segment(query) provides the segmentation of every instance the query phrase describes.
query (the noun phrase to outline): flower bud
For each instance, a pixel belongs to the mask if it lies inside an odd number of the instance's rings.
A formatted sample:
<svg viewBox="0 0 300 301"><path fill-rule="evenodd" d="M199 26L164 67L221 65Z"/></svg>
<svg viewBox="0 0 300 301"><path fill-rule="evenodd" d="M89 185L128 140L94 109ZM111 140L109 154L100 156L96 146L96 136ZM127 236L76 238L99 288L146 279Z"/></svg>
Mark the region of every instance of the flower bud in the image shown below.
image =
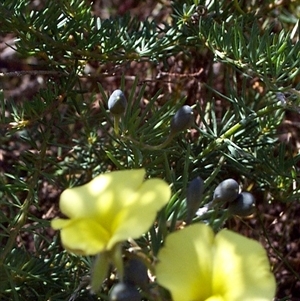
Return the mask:
<svg viewBox="0 0 300 301"><path fill-rule="evenodd" d="M109 301L139 301L141 300L141 296L137 289L131 284L126 283L122 282L118 282L120 283L115 284L112 288L109 295Z"/></svg>
<svg viewBox="0 0 300 301"><path fill-rule="evenodd" d="M235 200L238 196L239 192L239 186L237 182L233 179L229 178L221 182L215 189L213 197L213 201L222 202L231 202Z"/></svg>
<svg viewBox="0 0 300 301"><path fill-rule="evenodd" d="M127 106L127 102L126 98L124 94L121 90L118 89L114 91L109 98L108 103L108 108L113 115L120 115L125 112L126 106Z"/></svg>
<svg viewBox="0 0 300 301"><path fill-rule="evenodd" d="M130 284L138 286L141 288L145 288L148 284L149 280L147 271L147 267L145 265L140 259L135 258L131 258L125 263L124 272L124 282Z"/></svg>
<svg viewBox="0 0 300 301"><path fill-rule="evenodd" d="M238 196L234 201L229 204L228 208L229 212L233 215L243 216L247 216L251 215L254 211L255 207L255 199L253 195L251 193L247 192L243 192L238 195Z"/></svg>
<svg viewBox="0 0 300 301"><path fill-rule="evenodd" d="M185 105L182 107L176 112L171 121L170 127L171 129L171 133L174 134L183 131L187 129L192 125L194 121L193 112L190 106L186 105Z"/></svg>
<svg viewBox="0 0 300 301"><path fill-rule="evenodd" d="M191 181L187 189L186 201L187 209L187 214L186 223L190 223L200 206L201 201L203 193L204 185L204 183L202 179L198 176Z"/></svg>

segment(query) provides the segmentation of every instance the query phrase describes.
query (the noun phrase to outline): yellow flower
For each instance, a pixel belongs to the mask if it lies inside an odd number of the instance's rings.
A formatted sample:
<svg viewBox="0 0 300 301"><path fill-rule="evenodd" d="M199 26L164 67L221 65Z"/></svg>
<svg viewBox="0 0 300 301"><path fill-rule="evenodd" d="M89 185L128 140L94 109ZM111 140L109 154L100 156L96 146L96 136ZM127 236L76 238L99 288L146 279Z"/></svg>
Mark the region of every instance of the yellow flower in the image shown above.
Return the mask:
<svg viewBox="0 0 300 301"><path fill-rule="evenodd" d="M98 176L83 186L67 189L61 194L59 205L62 213L66 215L69 219L56 219L52 220L51 225L54 229L61 229L61 238L63 246L68 250L74 253L86 255L94 255L98 253L112 250L116 244L129 238L138 238L149 229L154 220L157 213L168 201L171 193L168 185L162 179L151 179L144 181L145 169L138 169L132 170L117 171L104 174Z"/></svg>
<svg viewBox="0 0 300 301"><path fill-rule="evenodd" d="M158 263L156 269L157 282L161 285L169 290L174 301L271 301L275 294L276 287L274 275L271 273L268 258L265 250L258 242L240 235L229 230L221 230L218 234L214 235L213 231L209 226L202 224L195 224L169 235L166 240L165 245L160 251L158 255Z"/></svg>

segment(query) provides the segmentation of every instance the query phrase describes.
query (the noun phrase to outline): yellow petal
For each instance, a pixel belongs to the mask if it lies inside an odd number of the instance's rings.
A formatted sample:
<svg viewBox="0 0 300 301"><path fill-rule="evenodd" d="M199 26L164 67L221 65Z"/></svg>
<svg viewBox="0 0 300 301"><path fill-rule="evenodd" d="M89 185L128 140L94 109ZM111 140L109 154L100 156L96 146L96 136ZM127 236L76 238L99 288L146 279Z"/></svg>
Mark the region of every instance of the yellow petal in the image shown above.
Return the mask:
<svg viewBox="0 0 300 301"><path fill-rule="evenodd" d="M78 187L67 189L61 194L60 201L60 209L65 215L71 218L88 217L92 217L98 214L99 215L107 220L111 218L114 212L118 212L122 206L131 202L131 196L142 184L144 179L145 171L144 169L138 169L136 170L131 170L117 171L99 175L86 184Z"/></svg>
<svg viewBox="0 0 300 301"><path fill-rule="evenodd" d="M165 247L162 248L158 255L159 262L156 269L157 280L159 284L163 286L169 290L174 301L189 301L193 300L202 301L271 301L275 294L275 279L273 275L270 271L270 267L266 252L259 243L228 230L222 230L215 237L212 231L208 226L200 224L195 224L184 229L173 233L168 236L165 243Z"/></svg>
<svg viewBox="0 0 300 301"><path fill-rule="evenodd" d="M271 273L268 258L265 250L258 242L228 230L222 230L216 235L215 242L215 255L214 259L213 288L214 292L221 293L226 301L270 301L274 297L276 288L274 275Z"/></svg>
<svg viewBox="0 0 300 301"><path fill-rule="evenodd" d="M210 297L204 301L225 301L223 297L219 296L213 296L211 297Z"/></svg>
<svg viewBox="0 0 300 301"><path fill-rule="evenodd" d="M212 279L211 279L213 264L213 254L212 250L214 237L214 234L210 227L203 224L195 224L184 229L173 233L168 236L166 240L165 245L160 251L158 255L159 262L156 268L156 274L158 283L166 288L170 291L174 301L180 301L205 300L212 296Z"/></svg>
<svg viewBox="0 0 300 301"><path fill-rule="evenodd" d="M151 179L145 181L131 198L132 199L130 204L124 206L114 217L111 227L111 231L113 235L107 247L109 249L113 247L115 243L128 239L129 237L134 238L138 238L149 229L151 225L154 221L157 213L170 200L171 192L169 185L161 179Z"/></svg>
<svg viewBox="0 0 300 301"><path fill-rule="evenodd" d="M56 230L62 229L62 228L67 226L70 222L70 220L64 219L60 219L58 218L51 221L51 227Z"/></svg>
<svg viewBox="0 0 300 301"><path fill-rule="evenodd" d="M106 245L109 240L110 235L102 228L100 224L95 221L91 219L74 219L69 221L61 230L61 238L63 246L69 251L76 254L85 255L94 255L104 250ZM57 222L53 224L55 227L58 223L60 225L61 222Z"/></svg>
<svg viewBox="0 0 300 301"><path fill-rule="evenodd" d="M53 229L62 229L61 235L63 244L65 248L74 252L92 255L103 250L109 250L113 248L115 244L131 237L136 238L140 236L149 229L155 218L157 212L168 202L171 193L168 184L159 179L153 179L144 181L145 170L143 169L112 172L97 177L85 185L65 190L61 195L60 202L61 211L71 219L67 220L59 219L51 221Z"/></svg>

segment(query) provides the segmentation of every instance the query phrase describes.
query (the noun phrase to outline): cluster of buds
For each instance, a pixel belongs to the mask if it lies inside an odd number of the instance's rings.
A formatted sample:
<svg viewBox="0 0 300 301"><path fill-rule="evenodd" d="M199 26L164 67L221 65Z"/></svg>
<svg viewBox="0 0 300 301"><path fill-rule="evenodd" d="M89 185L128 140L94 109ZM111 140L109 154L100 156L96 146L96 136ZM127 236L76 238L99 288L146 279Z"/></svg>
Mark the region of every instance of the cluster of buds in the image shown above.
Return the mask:
<svg viewBox="0 0 300 301"><path fill-rule="evenodd" d="M214 192L213 199L213 203L223 203L228 205L228 210L231 215L246 216L253 214L255 206L255 198L251 193L247 192L240 192L239 186L237 182L233 179L229 178L221 182L216 188Z"/></svg>
<svg viewBox="0 0 300 301"><path fill-rule="evenodd" d="M247 192L240 192L240 188L238 183L234 179L230 178L223 181L219 183L215 189L213 195L213 200L208 204L204 207L199 209L202 201L203 192L204 186L204 181L199 177L195 177L190 183L187 189L186 198L186 204L187 212L186 223L189 224L192 220L195 215L196 214L200 216L204 213L210 208L215 207L222 207L227 206L227 209L230 216L234 215L243 217L253 215L255 208L255 198L251 193Z"/></svg>

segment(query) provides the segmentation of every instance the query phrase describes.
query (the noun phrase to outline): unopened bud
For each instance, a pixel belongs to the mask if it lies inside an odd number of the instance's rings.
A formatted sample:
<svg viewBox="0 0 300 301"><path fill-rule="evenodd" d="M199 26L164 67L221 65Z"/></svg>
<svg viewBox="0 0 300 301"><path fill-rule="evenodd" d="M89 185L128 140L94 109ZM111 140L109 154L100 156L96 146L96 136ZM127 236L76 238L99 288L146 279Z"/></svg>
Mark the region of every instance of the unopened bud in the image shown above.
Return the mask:
<svg viewBox="0 0 300 301"><path fill-rule="evenodd" d="M108 108L112 114L116 115L120 115L124 113L127 105L127 101L125 96L123 92L120 90L118 89L114 91L109 98L108 103Z"/></svg>
<svg viewBox="0 0 300 301"><path fill-rule="evenodd" d="M200 206L202 198L204 186L204 183L202 179L198 176L191 181L187 189L186 201L187 209L187 214L186 223L190 223Z"/></svg>
<svg viewBox="0 0 300 301"><path fill-rule="evenodd" d="M233 179L227 179L223 181L216 187L216 188L214 192L213 199L214 202L231 202L235 200L238 196L239 192L239 186L237 182Z"/></svg>
<svg viewBox="0 0 300 301"><path fill-rule="evenodd" d="M171 133L174 133L172 134L178 133L187 129L193 124L194 120L193 112L190 106L186 105L185 105L179 109L172 118L170 127L171 129Z"/></svg>
<svg viewBox="0 0 300 301"><path fill-rule="evenodd" d="M131 284L126 283L122 282L118 282L120 283L115 284L112 288L109 295L109 300L112 301L139 301L141 300L141 296L138 290Z"/></svg>
<svg viewBox="0 0 300 301"><path fill-rule="evenodd" d="M124 282L144 288L148 285L149 281L148 272L146 265L139 259L135 258L131 258L125 263L124 272Z"/></svg>
<svg viewBox="0 0 300 301"><path fill-rule="evenodd" d="M255 207L255 199L253 195L251 193L247 192L243 192L238 195L238 196L234 201L229 204L228 208L229 212L233 215L243 216L247 216L251 215L254 211Z"/></svg>

